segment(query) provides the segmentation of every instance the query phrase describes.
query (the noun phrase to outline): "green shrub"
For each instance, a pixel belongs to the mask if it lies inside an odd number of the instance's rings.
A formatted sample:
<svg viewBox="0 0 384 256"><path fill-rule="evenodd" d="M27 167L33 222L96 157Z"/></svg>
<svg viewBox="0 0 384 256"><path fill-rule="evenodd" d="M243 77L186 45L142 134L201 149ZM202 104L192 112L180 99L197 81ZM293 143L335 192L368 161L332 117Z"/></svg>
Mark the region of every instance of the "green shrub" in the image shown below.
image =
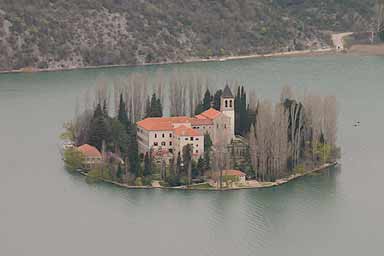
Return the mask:
<svg viewBox="0 0 384 256"><path fill-rule="evenodd" d="M141 177L137 177L135 181L135 186L143 186L143 182Z"/></svg>
<svg viewBox="0 0 384 256"><path fill-rule="evenodd" d="M143 185L147 186L151 186L152 184L152 177L150 176L146 176L144 177L143 177L142 181Z"/></svg>
<svg viewBox="0 0 384 256"><path fill-rule="evenodd" d="M84 156L80 151L75 148L71 148L64 151L64 159L65 167L70 171L76 171L77 169L81 169L84 160Z"/></svg>

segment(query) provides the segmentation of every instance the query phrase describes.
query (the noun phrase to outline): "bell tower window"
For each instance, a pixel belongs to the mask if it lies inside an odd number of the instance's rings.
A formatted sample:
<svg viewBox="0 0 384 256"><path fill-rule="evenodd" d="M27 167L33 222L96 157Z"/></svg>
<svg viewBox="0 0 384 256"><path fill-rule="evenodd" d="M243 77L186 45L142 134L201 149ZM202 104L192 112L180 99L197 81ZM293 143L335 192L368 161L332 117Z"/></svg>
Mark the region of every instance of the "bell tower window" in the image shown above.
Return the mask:
<svg viewBox="0 0 384 256"><path fill-rule="evenodd" d="M232 107L232 100L229 101L230 105L229 103L231 109Z"/></svg>
<svg viewBox="0 0 384 256"><path fill-rule="evenodd" d="M226 109L228 106L228 102L229 101L225 100L225 105Z"/></svg>

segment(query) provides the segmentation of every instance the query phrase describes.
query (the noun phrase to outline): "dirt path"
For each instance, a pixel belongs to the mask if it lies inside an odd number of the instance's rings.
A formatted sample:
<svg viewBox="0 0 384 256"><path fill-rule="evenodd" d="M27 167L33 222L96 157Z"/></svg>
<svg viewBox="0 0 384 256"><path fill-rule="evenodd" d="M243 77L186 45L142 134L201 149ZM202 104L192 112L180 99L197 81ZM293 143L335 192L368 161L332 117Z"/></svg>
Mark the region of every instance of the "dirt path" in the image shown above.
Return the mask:
<svg viewBox="0 0 384 256"><path fill-rule="evenodd" d="M337 51L343 51L344 49L344 37L348 36L353 34L353 32L345 32L343 33L333 34L332 37L333 44Z"/></svg>

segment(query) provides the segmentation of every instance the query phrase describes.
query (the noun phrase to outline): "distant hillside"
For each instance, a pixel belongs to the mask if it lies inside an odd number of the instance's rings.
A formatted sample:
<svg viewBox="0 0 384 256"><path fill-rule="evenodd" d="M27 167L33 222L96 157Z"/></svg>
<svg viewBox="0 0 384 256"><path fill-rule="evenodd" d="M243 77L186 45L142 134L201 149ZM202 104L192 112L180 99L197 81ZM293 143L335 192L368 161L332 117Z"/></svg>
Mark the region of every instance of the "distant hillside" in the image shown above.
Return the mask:
<svg viewBox="0 0 384 256"><path fill-rule="evenodd" d="M0 70L16 69L24 67L55 68L79 67L94 65L133 64L183 60L193 57L204 57L293 50L324 47L328 41L324 31L366 30L369 25L374 0L196 0L12 0L0 0Z"/></svg>

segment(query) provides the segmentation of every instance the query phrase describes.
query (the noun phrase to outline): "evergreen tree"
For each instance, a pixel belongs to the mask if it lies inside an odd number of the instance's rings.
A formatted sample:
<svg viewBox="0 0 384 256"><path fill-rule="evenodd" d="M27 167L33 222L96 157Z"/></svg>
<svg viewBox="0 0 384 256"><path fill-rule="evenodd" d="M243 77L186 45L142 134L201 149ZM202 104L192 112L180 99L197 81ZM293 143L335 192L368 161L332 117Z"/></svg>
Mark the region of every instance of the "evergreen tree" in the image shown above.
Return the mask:
<svg viewBox="0 0 384 256"><path fill-rule="evenodd" d="M213 108L214 108L219 111L220 111L221 103L221 97L223 93L224 92L220 89L221 90L217 90L214 95L213 100Z"/></svg>
<svg viewBox="0 0 384 256"><path fill-rule="evenodd" d="M204 170L206 171L210 170L211 166L210 165L211 163L210 159L210 155L211 149L213 144L209 134L207 132L204 136Z"/></svg>
<svg viewBox="0 0 384 256"><path fill-rule="evenodd" d="M130 129L129 139L128 154L129 162L131 170L131 171L136 177L140 177L142 175L140 165L139 153L138 149L137 136L136 131L136 127L132 127L132 129Z"/></svg>
<svg viewBox="0 0 384 256"><path fill-rule="evenodd" d="M126 105L124 101L123 96L124 95L120 94L120 100L118 114L118 119L123 125L127 130L128 132L129 125L129 121L127 112L126 107Z"/></svg>
<svg viewBox="0 0 384 256"><path fill-rule="evenodd" d="M104 98L103 105L103 113L105 117L108 117L108 109L106 100Z"/></svg>
<svg viewBox="0 0 384 256"><path fill-rule="evenodd" d="M156 112L157 110L158 117L162 117L163 115L162 105L161 102L160 98L157 98L156 105Z"/></svg>
<svg viewBox="0 0 384 256"><path fill-rule="evenodd" d="M205 133L204 136L204 151L206 152L210 151L213 144L210 136L209 133Z"/></svg>
<svg viewBox="0 0 384 256"><path fill-rule="evenodd" d="M181 164L181 155L179 151L176 162L176 176L180 175L182 171Z"/></svg>
<svg viewBox="0 0 384 256"><path fill-rule="evenodd" d="M149 110L147 108L146 112L147 117L162 117L163 114L162 107L161 103L160 98L157 98L155 93L154 93L151 98L149 105L147 107L149 106ZM148 101L147 103L148 104Z"/></svg>
<svg viewBox="0 0 384 256"><path fill-rule="evenodd" d="M147 97L146 104L145 113L145 117L147 118L151 116L151 102L149 97Z"/></svg>
<svg viewBox="0 0 384 256"><path fill-rule="evenodd" d="M240 135L241 131L240 124L240 113L241 99L240 95L241 91L240 92L240 87L237 88L237 93L235 97L235 108L234 106L235 114L235 133L236 135Z"/></svg>
<svg viewBox="0 0 384 256"><path fill-rule="evenodd" d="M195 111L195 115L198 115L205 111L204 108L203 104L201 103L200 103L196 106Z"/></svg>
<svg viewBox="0 0 384 256"><path fill-rule="evenodd" d="M89 135L88 144L94 146L100 150L102 149L102 143L103 141L107 142L109 136L108 127L100 104L98 104L94 113L93 120L92 118L91 125Z"/></svg>
<svg viewBox="0 0 384 256"><path fill-rule="evenodd" d="M117 169L116 173L116 177L119 182L122 181L123 174L123 170L120 164L119 163Z"/></svg>
<svg viewBox="0 0 384 256"><path fill-rule="evenodd" d="M144 170L143 172L144 176L150 176L152 173L152 166L150 157L148 153L148 151L145 155L144 160Z"/></svg>
<svg viewBox="0 0 384 256"><path fill-rule="evenodd" d="M182 159L183 157L183 162L187 172L186 173L186 174L188 178L188 182L189 186L191 184L192 174L192 145L190 144L188 144L184 146L182 152L183 154Z"/></svg>
<svg viewBox="0 0 384 256"><path fill-rule="evenodd" d="M199 157L196 167L197 173L198 174L194 177L198 176L200 176L204 175L205 163L203 158L201 157Z"/></svg>
<svg viewBox="0 0 384 256"><path fill-rule="evenodd" d="M240 135L245 135L249 129L249 125L248 114L247 105L246 94L245 90L243 86L239 87L238 86L237 94L235 98L235 134Z"/></svg>
<svg viewBox="0 0 384 256"><path fill-rule="evenodd" d="M122 157L125 157L127 153L127 150L129 142L129 137L126 128L120 121L116 119L112 119L111 122L111 140L113 144L115 147L116 151L119 150L122 155Z"/></svg>
<svg viewBox="0 0 384 256"><path fill-rule="evenodd" d="M210 109L211 107L212 97L210 92L208 88L207 88L206 92L205 92L202 104L203 105L203 109L204 109L203 111Z"/></svg>

